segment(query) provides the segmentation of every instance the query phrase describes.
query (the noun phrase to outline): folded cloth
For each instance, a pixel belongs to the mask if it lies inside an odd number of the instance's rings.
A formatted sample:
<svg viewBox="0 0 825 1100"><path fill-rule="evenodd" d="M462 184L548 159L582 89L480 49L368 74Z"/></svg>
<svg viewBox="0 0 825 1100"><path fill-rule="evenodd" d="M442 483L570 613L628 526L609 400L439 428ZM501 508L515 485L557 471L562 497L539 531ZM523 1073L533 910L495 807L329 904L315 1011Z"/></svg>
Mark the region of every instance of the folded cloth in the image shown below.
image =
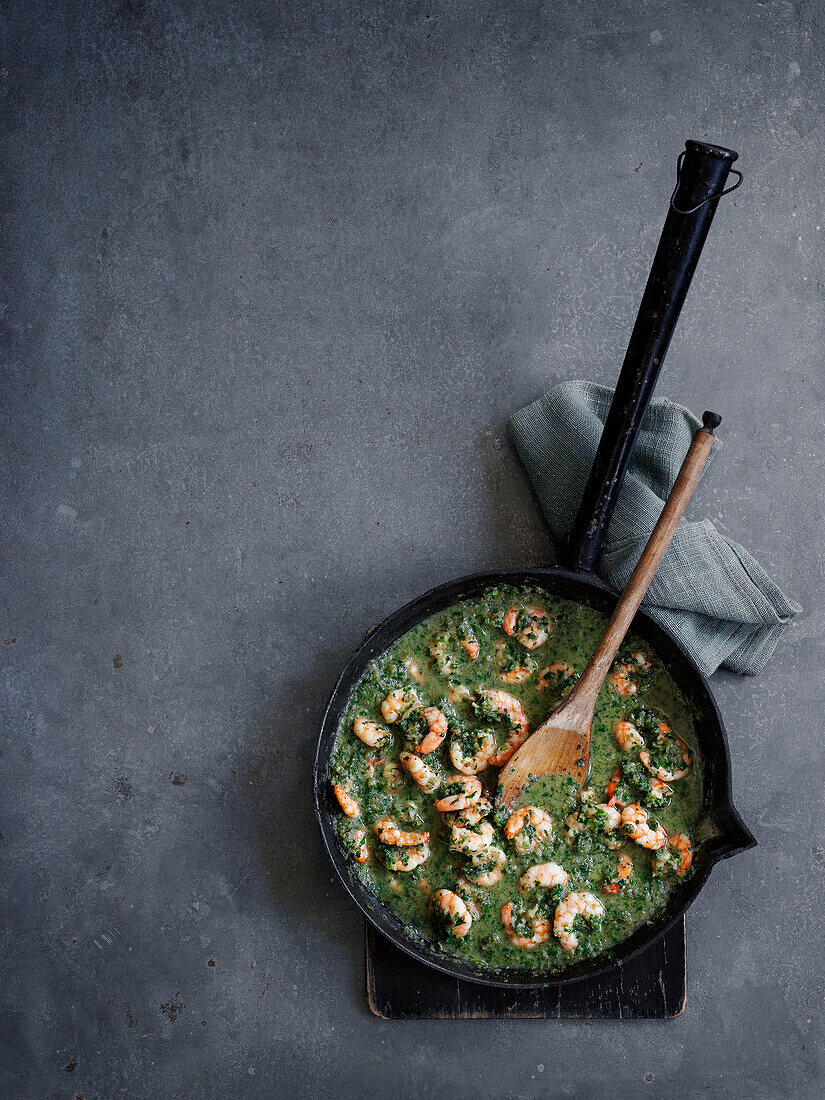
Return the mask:
<svg viewBox="0 0 825 1100"><path fill-rule="evenodd" d="M783 629L802 608L787 598L745 549L720 534L710 520L681 522L642 604L647 613L681 642L706 676L721 666L738 673L753 675L760 671L774 649ZM541 502L542 508L557 541L564 540L572 526L612 399L613 390L583 380L563 383L509 418L509 431ZM603 545L596 572L618 591L624 588L656 522L700 421L688 410L665 399L654 400L647 410Z"/></svg>

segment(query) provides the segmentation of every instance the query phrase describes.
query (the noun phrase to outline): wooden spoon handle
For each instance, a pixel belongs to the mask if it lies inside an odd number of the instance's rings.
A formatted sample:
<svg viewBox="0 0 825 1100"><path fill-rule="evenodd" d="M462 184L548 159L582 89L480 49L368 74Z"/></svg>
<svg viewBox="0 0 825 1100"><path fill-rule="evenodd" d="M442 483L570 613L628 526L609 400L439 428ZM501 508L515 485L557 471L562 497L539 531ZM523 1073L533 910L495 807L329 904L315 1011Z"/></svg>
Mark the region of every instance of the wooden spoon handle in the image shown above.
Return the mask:
<svg viewBox="0 0 825 1100"><path fill-rule="evenodd" d="M563 704L561 710L592 711L598 692L608 673L612 663L683 515L714 442L714 430L721 422L721 417L711 411L703 414L703 427L697 430L664 507L626 587L610 618L609 622L580 679Z"/></svg>

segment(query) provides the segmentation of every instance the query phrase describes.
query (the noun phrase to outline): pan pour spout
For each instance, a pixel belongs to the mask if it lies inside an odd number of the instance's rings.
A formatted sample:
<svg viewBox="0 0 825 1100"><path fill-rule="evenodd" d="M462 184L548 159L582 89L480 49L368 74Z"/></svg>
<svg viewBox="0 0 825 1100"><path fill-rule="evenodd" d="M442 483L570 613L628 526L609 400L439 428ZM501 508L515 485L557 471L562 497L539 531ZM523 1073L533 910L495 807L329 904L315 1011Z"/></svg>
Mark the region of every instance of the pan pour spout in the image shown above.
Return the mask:
<svg viewBox="0 0 825 1100"><path fill-rule="evenodd" d="M757 840L745 824L732 804L727 803L718 807L714 813L713 820L719 831L704 847L707 854L713 861L727 858L756 846Z"/></svg>

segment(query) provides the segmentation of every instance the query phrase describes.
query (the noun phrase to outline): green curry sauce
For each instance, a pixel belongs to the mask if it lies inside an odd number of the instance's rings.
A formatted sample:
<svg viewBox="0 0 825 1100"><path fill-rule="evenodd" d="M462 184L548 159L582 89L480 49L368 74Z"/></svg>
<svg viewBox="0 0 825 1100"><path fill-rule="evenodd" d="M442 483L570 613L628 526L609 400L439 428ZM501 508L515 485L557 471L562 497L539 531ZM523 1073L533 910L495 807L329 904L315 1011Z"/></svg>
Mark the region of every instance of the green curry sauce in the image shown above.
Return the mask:
<svg viewBox="0 0 825 1100"><path fill-rule="evenodd" d="M533 971L558 971L573 962L608 951L663 910L676 884L691 874L690 851L676 845L697 842L702 804L701 776L690 709L659 659L640 640L628 637L599 696L592 731L591 770L583 792L566 776L545 777L528 787L518 805L543 809L553 821L549 836L528 826L511 840L504 833L507 814L492 809L500 767L482 765L486 755L510 743L514 723L478 694L485 689L505 690L519 702L532 730L553 710L581 673L607 621L595 610L538 591L498 587L451 607L418 625L368 667L350 699L334 747L328 780L353 800L339 816L336 828L354 874L403 921L411 933L480 968L512 967ZM449 749L457 743L465 757L480 749L484 839L492 844L473 857L457 850L449 816L436 809L433 802L453 790L449 779L457 773ZM437 706L448 722L444 741L428 754L417 753L439 780L434 792L423 791L399 762L399 753L415 752L428 728L423 709ZM577 916L572 926L579 945L564 949L553 922L561 896L583 891L593 894L605 911L590 922ZM631 822L615 820L631 804L647 811L647 828L669 841L653 851L630 838ZM529 868L552 861L569 876L562 887L518 889L519 877ZM473 922L464 936L458 917L443 914L430 900L437 890L453 890L462 900ZM375 823L388 818L405 833L430 834L424 845L399 846L380 842ZM387 722L380 705L392 690L402 691L407 712L399 721ZM353 723L360 718L375 724L383 741L371 748L353 733ZM632 722L634 735L627 751L619 747L614 730L620 719ZM475 880L497 865L496 848L507 856L498 881L481 886ZM617 874L622 856L633 862L629 879ZM501 908L510 901L510 936L502 923ZM538 930L537 943L527 948L512 935L528 937ZM676 777L663 786L649 770ZM541 675L558 662L569 667ZM468 830L480 834L483 826L477 821ZM510 633L502 629L511 608ZM425 857L416 867L396 869Z"/></svg>

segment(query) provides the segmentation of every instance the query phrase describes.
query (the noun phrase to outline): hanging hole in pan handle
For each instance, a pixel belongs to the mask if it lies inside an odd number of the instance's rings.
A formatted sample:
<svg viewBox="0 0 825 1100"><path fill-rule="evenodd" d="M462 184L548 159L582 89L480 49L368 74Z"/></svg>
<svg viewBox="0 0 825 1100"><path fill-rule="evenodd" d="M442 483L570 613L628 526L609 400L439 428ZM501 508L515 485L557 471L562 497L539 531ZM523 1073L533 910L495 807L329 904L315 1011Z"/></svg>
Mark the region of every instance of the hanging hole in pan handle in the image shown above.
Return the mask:
<svg viewBox="0 0 825 1100"><path fill-rule="evenodd" d="M675 199L681 179L681 167L687 151L683 150L679 155L677 162L677 177L676 184L670 199L670 206L674 212L684 215L688 215L694 213L707 203L720 198L736 190L743 183L743 174L738 170L732 168L728 171L738 177L736 184L715 194L709 196L696 205L688 209L682 209L676 205Z"/></svg>

